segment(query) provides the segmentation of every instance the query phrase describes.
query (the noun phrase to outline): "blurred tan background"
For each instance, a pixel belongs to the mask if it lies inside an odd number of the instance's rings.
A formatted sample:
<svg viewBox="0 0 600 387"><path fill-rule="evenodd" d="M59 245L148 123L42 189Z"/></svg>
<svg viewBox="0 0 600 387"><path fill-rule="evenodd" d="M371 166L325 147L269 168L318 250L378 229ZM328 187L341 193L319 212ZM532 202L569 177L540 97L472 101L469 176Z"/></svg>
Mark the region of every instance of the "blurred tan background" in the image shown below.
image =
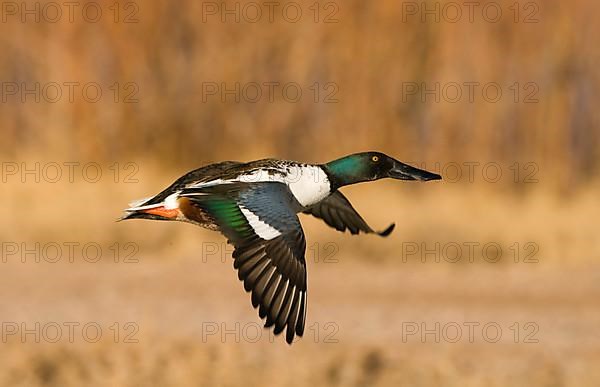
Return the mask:
<svg viewBox="0 0 600 387"><path fill-rule="evenodd" d="M591 0L528 2L482 2L472 10L457 2L382 1L208 2L76 2L70 6L51 2L3 2L0 26L0 112L3 219L1 224L0 313L2 324L0 386L94 386L301 385L410 386L595 386L600 384L600 244L597 239L600 100L598 3ZM115 223L128 201L157 193L183 173L210 162L271 157L319 163L364 150L377 150L444 175L444 181L424 184L388 180L343 190L367 221L377 229L396 221L396 231L388 238L342 235L314 219L302 216L308 243L309 305L305 338L289 346L263 329L231 266L230 252L220 235L186 225L138 221Z"/></svg>

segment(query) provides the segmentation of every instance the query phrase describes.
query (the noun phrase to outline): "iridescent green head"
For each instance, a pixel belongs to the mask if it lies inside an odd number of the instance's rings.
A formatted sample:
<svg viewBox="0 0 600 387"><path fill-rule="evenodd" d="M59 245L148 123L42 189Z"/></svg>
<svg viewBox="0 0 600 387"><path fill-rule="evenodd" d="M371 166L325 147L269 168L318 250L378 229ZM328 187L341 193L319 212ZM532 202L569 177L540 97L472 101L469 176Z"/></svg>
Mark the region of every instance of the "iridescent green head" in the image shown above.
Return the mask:
<svg viewBox="0 0 600 387"><path fill-rule="evenodd" d="M347 156L322 165L334 187L335 188L356 183L376 180L384 178L390 178L402 180L418 180L422 181L437 180L441 179L440 175L416 168L401 162L380 152L364 152Z"/></svg>

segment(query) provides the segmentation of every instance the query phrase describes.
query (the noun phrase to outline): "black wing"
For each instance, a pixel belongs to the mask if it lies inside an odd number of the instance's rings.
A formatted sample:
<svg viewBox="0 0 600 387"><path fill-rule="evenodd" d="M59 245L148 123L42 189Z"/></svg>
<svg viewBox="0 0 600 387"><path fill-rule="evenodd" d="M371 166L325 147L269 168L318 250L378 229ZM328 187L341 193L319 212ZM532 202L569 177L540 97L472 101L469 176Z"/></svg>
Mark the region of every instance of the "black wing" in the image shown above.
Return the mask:
<svg viewBox="0 0 600 387"><path fill-rule="evenodd" d="M251 292L252 305L259 308L259 316L266 319L265 327L274 326L274 333L279 334L286 328L286 341L291 344L295 335L302 336L304 331L306 310L306 289L305 238L297 216L290 206L291 193L285 184L274 182L266 183L234 183L215 186L184 189L181 195L189 198L192 203L210 214L219 226L222 232L235 247L233 255L235 267L246 291Z"/></svg>
<svg viewBox="0 0 600 387"><path fill-rule="evenodd" d="M144 203L140 203L140 205L148 205L162 202L168 196L174 192L183 188L191 182L203 182L215 179L219 175L224 173L228 170L242 164L242 163L235 161L224 161L218 163L207 165L194 170L182 176L161 192Z"/></svg>
<svg viewBox="0 0 600 387"><path fill-rule="evenodd" d="M340 191L335 191L329 196L303 212L312 215L325 221L330 226L343 233L348 228L352 234L358 234L360 230L365 233L375 233L381 236L387 236L393 231L395 224L393 223L382 231L374 231L365 221L352 206L346 197Z"/></svg>

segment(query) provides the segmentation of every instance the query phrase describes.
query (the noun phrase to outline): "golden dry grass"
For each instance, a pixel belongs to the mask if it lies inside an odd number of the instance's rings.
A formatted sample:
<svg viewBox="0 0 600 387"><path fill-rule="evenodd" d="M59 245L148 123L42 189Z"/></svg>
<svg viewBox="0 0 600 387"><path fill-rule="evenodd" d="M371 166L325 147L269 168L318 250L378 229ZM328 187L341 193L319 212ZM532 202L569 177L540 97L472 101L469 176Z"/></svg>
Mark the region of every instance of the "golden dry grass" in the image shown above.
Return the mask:
<svg viewBox="0 0 600 387"><path fill-rule="evenodd" d="M0 122L3 132L2 153L18 158L24 148L54 159L132 160L149 153L177 167L186 162L194 164L231 158L250 159L270 155L283 158L312 159L341 154L367 149L380 149L409 160L444 163L465 161L534 162L553 179L548 184L566 187L593 176L598 166L598 128L600 117L596 108L600 81L596 69L600 51L592 38L598 34L598 3L592 0L565 2L554 0L537 3L536 23L514 23L513 1L496 2L505 14L498 24L483 21L479 10L475 23L425 22L403 14L403 3L391 0L366 3L358 0L338 3L337 23L314 23L310 0L297 2L306 16L298 23L288 23L279 18L274 23L221 22L218 15L202 21L203 3L189 0L176 3L139 1L138 24L114 23L108 8L100 22L21 23L12 16L2 25L0 71L4 82L24 82L32 89L34 83L97 82L105 94L97 104L77 96L72 104L63 97L58 103L20 103L19 93L0 105ZM479 93L472 104L465 98L460 102L421 103L419 98L403 98L403 84L426 82L429 89L436 83L493 82L502 86L503 98L497 103L488 103ZM298 103L287 102L279 89L271 103L265 96L256 103L223 101L218 96L203 98L203 87L207 82L224 83L231 89L236 83L296 82L305 95ZM529 81L537 85L539 103L515 103L510 88L516 81L522 90ZM123 98L127 81L138 85L137 103L114 103L110 85L119 82ZM311 87L317 81L322 89L329 81L338 85L337 103L323 103L323 94L315 104ZM228 1L229 10L237 2Z"/></svg>

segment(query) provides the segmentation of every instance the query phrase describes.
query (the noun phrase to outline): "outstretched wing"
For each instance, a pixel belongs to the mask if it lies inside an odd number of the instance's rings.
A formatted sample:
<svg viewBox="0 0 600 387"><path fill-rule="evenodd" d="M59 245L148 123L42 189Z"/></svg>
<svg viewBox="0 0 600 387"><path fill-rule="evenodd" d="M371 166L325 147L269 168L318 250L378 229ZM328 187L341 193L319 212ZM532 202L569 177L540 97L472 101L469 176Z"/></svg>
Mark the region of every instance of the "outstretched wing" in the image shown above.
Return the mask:
<svg viewBox="0 0 600 387"><path fill-rule="evenodd" d="M235 267L246 291L251 292L252 305L259 308L259 316L266 319L265 327L274 326L274 333L279 334L286 328L286 341L291 344L295 335L302 336L304 331L306 310L306 266L304 257L306 244L302 228L291 204L292 195L285 184L276 182L261 183L234 183L205 187L184 189L180 195L188 198L192 204L207 212L219 226L222 232L235 247L233 255Z"/></svg>
<svg viewBox="0 0 600 387"><path fill-rule="evenodd" d="M343 233L348 228L352 234L358 234L360 230L365 233L375 233L381 236L387 236L393 231L395 224L393 223L382 231L374 231L365 221L352 206L346 197L340 191L335 191L326 198L302 212L312 215L325 221L330 226Z"/></svg>

